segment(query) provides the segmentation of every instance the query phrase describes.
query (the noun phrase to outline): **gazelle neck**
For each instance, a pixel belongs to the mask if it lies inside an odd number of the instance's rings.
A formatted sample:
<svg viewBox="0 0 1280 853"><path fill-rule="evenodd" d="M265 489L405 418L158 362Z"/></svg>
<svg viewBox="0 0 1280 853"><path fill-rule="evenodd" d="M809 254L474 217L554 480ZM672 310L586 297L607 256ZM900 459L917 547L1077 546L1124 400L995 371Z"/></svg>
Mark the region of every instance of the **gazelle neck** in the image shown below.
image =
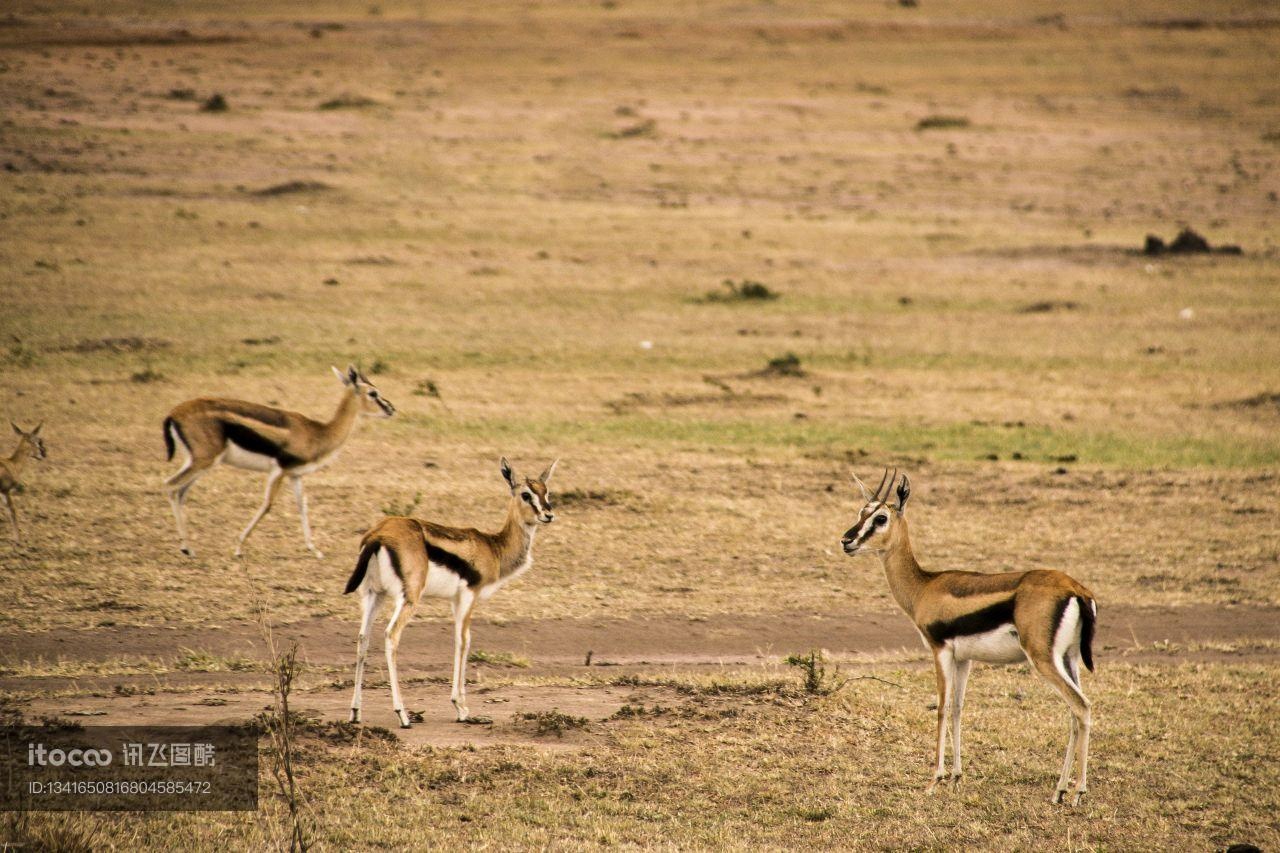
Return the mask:
<svg viewBox="0 0 1280 853"><path fill-rule="evenodd" d="M12 454L8 457L7 461L11 470L15 476L20 473L30 457L31 447L27 438L22 436L19 440L17 445Z"/></svg>
<svg viewBox="0 0 1280 853"><path fill-rule="evenodd" d="M506 521L498 536L500 575L505 576L516 571L526 564L530 556L537 525L524 522L521 516L521 507L518 499L513 496L510 502Z"/></svg>
<svg viewBox="0 0 1280 853"><path fill-rule="evenodd" d="M330 453L340 447L349 437L353 430L359 414L360 406L360 395L357 389L351 388L345 390L343 395L332 418L325 424L323 448L325 454Z"/></svg>
<svg viewBox="0 0 1280 853"><path fill-rule="evenodd" d="M915 558L910 543L906 519L898 514L894 520L889 543L882 557L886 575L892 596L901 608L910 615L914 612L916 601L928 577Z"/></svg>

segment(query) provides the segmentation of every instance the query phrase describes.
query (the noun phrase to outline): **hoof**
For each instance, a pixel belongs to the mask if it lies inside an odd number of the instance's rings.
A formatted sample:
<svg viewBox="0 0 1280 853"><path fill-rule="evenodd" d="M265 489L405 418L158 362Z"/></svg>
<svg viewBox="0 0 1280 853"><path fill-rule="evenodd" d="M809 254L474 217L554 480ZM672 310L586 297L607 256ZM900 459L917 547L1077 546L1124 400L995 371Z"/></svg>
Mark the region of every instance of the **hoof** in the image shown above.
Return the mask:
<svg viewBox="0 0 1280 853"><path fill-rule="evenodd" d="M1057 790L1051 798L1050 802L1053 804L1061 804L1063 801L1065 793L1065 790Z"/></svg>
<svg viewBox="0 0 1280 853"><path fill-rule="evenodd" d="M394 712L396 713L400 724L400 728L407 729L411 727L411 723L409 715L402 709L398 709Z"/></svg>
<svg viewBox="0 0 1280 853"><path fill-rule="evenodd" d="M361 722L361 713L360 709L353 708L351 711L349 721L351 723L357 723L357 724Z"/></svg>
<svg viewBox="0 0 1280 853"><path fill-rule="evenodd" d="M931 795L934 793L941 782L945 781L945 777L936 777L927 785L925 793Z"/></svg>
<svg viewBox="0 0 1280 853"><path fill-rule="evenodd" d="M1071 804L1074 808L1080 806L1083 799L1087 791L1079 790L1081 791L1076 791L1072 800Z"/></svg>
<svg viewBox="0 0 1280 853"><path fill-rule="evenodd" d="M311 552L315 559L320 560L324 558L324 554L320 551L312 548Z"/></svg>
<svg viewBox="0 0 1280 853"><path fill-rule="evenodd" d="M960 787L963 778L962 774L957 774L950 777L950 782L952 786L957 788Z"/></svg>

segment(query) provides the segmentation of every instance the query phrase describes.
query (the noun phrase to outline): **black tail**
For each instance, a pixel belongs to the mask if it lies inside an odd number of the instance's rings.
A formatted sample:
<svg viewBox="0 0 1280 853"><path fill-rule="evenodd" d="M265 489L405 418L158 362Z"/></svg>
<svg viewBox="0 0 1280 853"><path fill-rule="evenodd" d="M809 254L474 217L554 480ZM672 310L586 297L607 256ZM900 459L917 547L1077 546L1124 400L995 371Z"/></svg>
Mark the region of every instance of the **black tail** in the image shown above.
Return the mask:
<svg viewBox="0 0 1280 853"><path fill-rule="evenodd" d="M374 541L364 545L352 574L347 583L344 594L348 594L356 590L361 584L366 574L369 562L382 543Z"/></svg>
<svg viewBox="0 0 1280 853"><path fill-rule="evenodd" d="M1092 654L1092 643L1095 635L1096 621L1093 601L1082 597L1076 597L1080 608L1081 628L1080 650L1082 660L1087 669L1094 672L1094 664Z"/></svg>
<svg viewBox="0 0 1280 853"><path fill-rule="evenodd" d="M173 459L175 451L175 445L172 433L172 430L177 429L176 422L170 417L166 417L163 426L163 432L168 461Z"/></svg>

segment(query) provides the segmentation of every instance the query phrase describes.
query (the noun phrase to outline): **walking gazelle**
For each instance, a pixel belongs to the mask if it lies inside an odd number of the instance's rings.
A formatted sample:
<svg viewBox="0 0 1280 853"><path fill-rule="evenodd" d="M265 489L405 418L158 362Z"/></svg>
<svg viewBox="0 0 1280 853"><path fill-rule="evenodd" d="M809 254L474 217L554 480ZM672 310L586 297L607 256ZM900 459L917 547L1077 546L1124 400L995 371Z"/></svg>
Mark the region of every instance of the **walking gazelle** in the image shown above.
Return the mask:
<svg viewBox="0 0 1280 853"><path fill-rule="evenodd" d="M319 422L295 412L237 400L214 398L194 398L175 407L164 420L163 431L169 460L179 447L187 456L181 469L164 482L177 525L181 551L189 556L193 554L188 542L184 506L187 492L198 479L220 463L269 473L263 503L238 538L235 555L240 557L244 541L271 508L284 476L289 477L297 502L305 545L317 558L323 556L313 543L301 477L330 463L351 434L359 414L371 414L390 418L396 410L353 365L344 372L332 368L345 389L334 414L328 422Z"/></svg>
<svg viewBox="0 0 1280 853"><path fill-rule="evenodd" d="M466 701L466 667L470 646L470 624L477 605L531 567L533 539L539 525L550 523L554 517L547 487L557 463L553 461L536 480L519 478L504 457L499 468L511 491L505 524L498 533L485 533L472 528L455 528L407 517L386 517L364 536L358 560L344 593L360 592L363 618L358 639L354 693L351 708L351 722L361 721L362 687L370 633L376 613L385 598L389 598L394 608L386 626L385 650L393 707L402 728L411 727L398 685L397 652L402 634L423 595L450 601L454 623L454 646L451 700L460 723L470 720Z"/></svg>
<svg viewBox="0 0 1280 853"><path fill-rule="evenodd" d="M948 715L951 727L953 784L961 780L961 714L972 661L1008 664L1025 660L1062 695L1072 713L1064 766L1051 801L1062 802L1070 781L1074 761L1078 775L1072 804L1079 804L1087 789L1087 766L1092 706L1079 687L1079 663L1093 670L1092 647L1097 607L1089 590L1064 573L1047 569L992 574L964 571L923 571L912 552L904 510L910 495L910 482L904 473L895 490L896 470L891 478L887 471L873 494L854 476L865 502L854 525L841 538L845 554L875 553L881 555L892 597L912 619L934 658L938 697L936 765L929 791L945 778L945 753Z"/></svg>
<svg viewBox="0 0 1280 853"><path fill-rule="evenodd" d="M21 541L17 515L12 495L21 485L21 474L28 458L42 460L47 457L46 448L40 434L43 422L28 432L23 430L10 420L11 428L20 437L17 445L10 457L0 457L0 494L4 500L13 529L14 544L20 545Z"/></svg>

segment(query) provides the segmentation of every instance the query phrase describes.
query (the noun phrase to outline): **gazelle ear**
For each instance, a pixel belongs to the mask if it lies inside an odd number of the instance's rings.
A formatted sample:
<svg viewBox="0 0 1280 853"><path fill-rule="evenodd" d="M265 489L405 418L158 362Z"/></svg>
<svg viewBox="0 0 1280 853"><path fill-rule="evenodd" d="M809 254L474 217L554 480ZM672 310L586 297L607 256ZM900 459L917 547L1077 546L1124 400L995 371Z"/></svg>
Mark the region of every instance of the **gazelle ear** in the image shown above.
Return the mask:
<svg viewBox="0 0 1280 853"><path fill-rule="evenodd" d="M872 501L872 497L865 485L856 474L852 474L852 478L859 489L865 502L869 503Z"/></svg>
<svg viewBox="0 0 1280 853"><path fill-rule="evenodd" d="M539 478L542 483L545 484L550 480L559 461L558 458L548 465L548 466L542 473Z"/></svg>
<svg viewBox="0 0 1280 853"><path fill-rule="evenodd" d="M15 434L22 436L24 435L23 431L12 421L10 419L10 424Z"/></svg>
<svg viewBox="0 0 1280 853"><path fill-rule="evenodd" d="M43 425L43 421L39 422L31 432L31 435L35 436L39 434L41 429Z"/></svg>
<svg viewBox="0 0 1280 853"><path fill-rule="evenodd" d="M896 491L897 499L897 511L902 514L911 493L911 488L907 475L904 473Z"/></svg>
<svg viewBox="0 0 1280 853"><path fill-rule="evenodd" d="M335 375L345 387L354 383L350 380L347 374L346 374L335 366L330 366Z"/></svg>
<svg viewBox="0 0 1280 853"><path fill-rule="evenodd" d="M513 491L516 487L516 475L510 464L506 458L502 457L500 461L500 469L504 478Z"/></svg>
<svg viewBox="0 0 1280 853"><path fill-rule="evenodd" d="M360 381L361 377L360 373L356 366L348 363L347 370L347 379L351 385L355 385Z"/></svg>

